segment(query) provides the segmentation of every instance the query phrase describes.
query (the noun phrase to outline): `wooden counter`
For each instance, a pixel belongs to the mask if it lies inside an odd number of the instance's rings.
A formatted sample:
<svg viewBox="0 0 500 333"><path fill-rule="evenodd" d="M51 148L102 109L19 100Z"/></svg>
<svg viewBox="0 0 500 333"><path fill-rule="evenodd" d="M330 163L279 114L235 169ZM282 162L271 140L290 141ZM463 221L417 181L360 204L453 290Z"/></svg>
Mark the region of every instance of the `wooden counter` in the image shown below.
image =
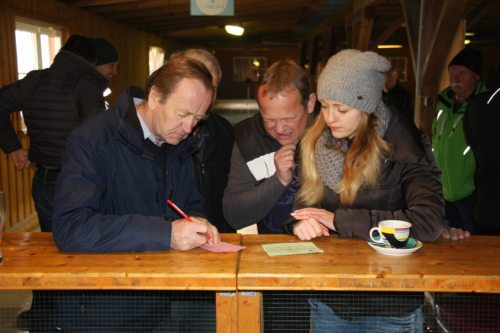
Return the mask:
<svg viewBox="0 0 500 333"><path fill-rule="evenodd" d="M500 237L474 237L461 241L441 241L424 244L420 250L406 257L394 257L378 254L361 239L341 239L334 236L317 239L313 242L323 250L323 254L316 254L269 257L260 246L267 243L298 242L295 237L286 235L252 235L222 234L223 241L246 246L243 251L235 253L214 253L199 249L186 252L176 251L112 254L62 253L56 247L50 233L5 233L2 245L4 263L0 267L0 289L7 290L103 289L114 290L211 290L216 292L216 316L217 332L229 332L252 333L262 331L262 291L270 290L379 291L418 291L500 293Z"/></svg>
<svg viewBox="0 0 500 333"><path fill-rule="evenodd" d="M50 233L5 233L2 243L4 262L0 267L0 289L9 290L25 289L29 290L84 289L110 289L163 290L196 290L235 291L237 262L239 253L213 253L199 248L188 252L177 251L103 254L73 253L59 252ZM240 244L241 236L236 234L224 234L221 240L235 244Z"/></svg>
<svg viewBox="0 0 500 333"><path fill-rule="evenodd" d="M264 252L261 245L268 243L297 242L297 238L286 235L243 235L243 245L247 247L241 254L238 273L238 290L360 290L463 292L500 293L500 237L474 236L469 239L460 241L449 241L441 240L437 242L425 243L421 249L408 256L394 257L378 254L361 239L342 239L335 236L319 238L313 241L324 253L301 255L270 257Z"/></svg>

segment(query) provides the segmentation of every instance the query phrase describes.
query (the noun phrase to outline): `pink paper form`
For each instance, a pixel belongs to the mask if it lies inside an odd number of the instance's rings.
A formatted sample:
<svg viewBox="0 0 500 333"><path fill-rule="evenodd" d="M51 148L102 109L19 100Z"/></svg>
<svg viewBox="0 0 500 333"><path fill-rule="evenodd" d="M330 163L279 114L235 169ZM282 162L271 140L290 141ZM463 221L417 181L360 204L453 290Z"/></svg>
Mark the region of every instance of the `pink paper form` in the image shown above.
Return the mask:
<svg viewBox="0 0 500 333"><path fill-rule="evenodd" d="M244 246L234 245L229 243L223 242L219 242L211 245L206 244L200 247L208 251L225 253L228 252L236 252L241 250L245 248Z"/></svg>

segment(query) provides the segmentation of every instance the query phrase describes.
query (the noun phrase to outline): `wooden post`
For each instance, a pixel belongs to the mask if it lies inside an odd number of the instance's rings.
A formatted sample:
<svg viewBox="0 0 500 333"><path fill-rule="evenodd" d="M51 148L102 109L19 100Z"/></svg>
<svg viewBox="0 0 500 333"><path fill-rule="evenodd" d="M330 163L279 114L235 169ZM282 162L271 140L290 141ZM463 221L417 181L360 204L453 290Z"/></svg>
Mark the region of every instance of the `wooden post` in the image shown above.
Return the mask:
<svg viewBox="0 0 500 333"><path fill-rule="evenodd" d="M216 333L230 333L237 332L238 328L237 322L238 312L238 297L236 292L217 292L216 295Z"/></svg>
<svg viewBox="0 0 500 333"><path fill-rule="evenodd" d="M262 297L262 293L258 292L248 291L238 292L238 333L254 333L263 332L263 314Z"/></svg>

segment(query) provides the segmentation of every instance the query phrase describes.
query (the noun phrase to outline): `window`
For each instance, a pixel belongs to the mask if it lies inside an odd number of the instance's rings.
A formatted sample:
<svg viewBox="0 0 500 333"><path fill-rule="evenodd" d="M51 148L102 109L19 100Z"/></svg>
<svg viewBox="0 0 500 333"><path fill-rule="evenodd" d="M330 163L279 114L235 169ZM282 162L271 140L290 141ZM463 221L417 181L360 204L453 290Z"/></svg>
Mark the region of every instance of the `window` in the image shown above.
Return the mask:
<svg viewBox="0 0 500 333"><path fill-rule="evenodd" d="M56 28L47 23L35 21L24 18L16 17L15 27L16 25L15 33L18 79L24 78L30 71L40 69L49 68L55 56L61 47L61 38L62 32L60 28ZM21 110L21 129L25 134L27 131Z"/></svg>
<svg viewBox="0 0 500 333"><path fill-rule="evenodd" d="M164 62L165 52L163 48L152 46L149 49L149 74L153 73L154 71L163 65Z"/></svg>
<svg viewBox="0 0 500 333"><path fill-rule="evenodd" d="M48 23L38 22L23 18L16 18L16 32L15 30L18 74L19 79L23 78L29 72L33 70L47 68L49 68L55 56L61 47L61 30L50 25Z"/></svg>

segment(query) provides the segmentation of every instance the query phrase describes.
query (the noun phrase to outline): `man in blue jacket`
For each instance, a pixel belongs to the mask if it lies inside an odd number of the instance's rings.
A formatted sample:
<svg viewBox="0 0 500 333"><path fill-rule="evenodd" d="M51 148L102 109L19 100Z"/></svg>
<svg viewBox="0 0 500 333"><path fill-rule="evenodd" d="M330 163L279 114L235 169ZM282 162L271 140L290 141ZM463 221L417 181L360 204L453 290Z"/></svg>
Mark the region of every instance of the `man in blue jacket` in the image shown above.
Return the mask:
<svg viewBox="0 0 500 333"><path fill-rule="evenodd" d="M205 66L195 60L180 58L168 62L148 78L144 96L139 88L129 88L119 99L115 107L92 117L73 132L69 139L56 189L53 225L54 238L60 250L75 252L112 252L182 250L188 250L205 244L208 237L211 242L219 242L218 230L203 217L203 202L198 192L192 157L196 139L190 134L199 121L205 118L213 97L212 77ZM147 296L133 293L116 295L112 294L74 292L57 303L61 316L58 326L65 331L75 332L88 330L113 331L147 331L146 327L155 327L165 316L168 306L166 295L160 292ZM165 203L169 198L191 216L192 222L182 218ZM138 296L143 306L139 312L131 307L137 306ZM113 317L105 317L110 307ZM72 302L68 302L68 297L73 297Z"/></svg>

